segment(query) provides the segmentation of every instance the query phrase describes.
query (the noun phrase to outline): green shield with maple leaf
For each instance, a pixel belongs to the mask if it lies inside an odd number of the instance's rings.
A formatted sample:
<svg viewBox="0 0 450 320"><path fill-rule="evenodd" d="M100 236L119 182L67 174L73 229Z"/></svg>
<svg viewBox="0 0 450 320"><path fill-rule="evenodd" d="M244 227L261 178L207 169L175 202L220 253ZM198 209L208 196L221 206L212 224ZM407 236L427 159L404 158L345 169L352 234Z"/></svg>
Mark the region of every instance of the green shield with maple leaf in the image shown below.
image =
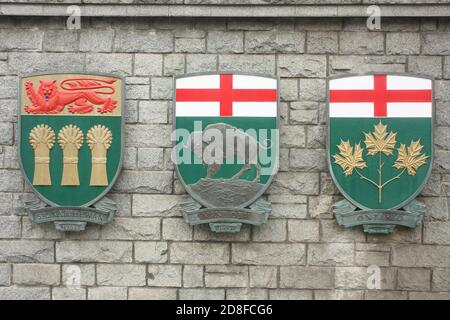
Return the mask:
<svg viewBox="0 0 450 320"><path fill-rule="evenodd" d="M329 167L333 178L341 193L355 206L367 210L391 210L403 207L414 199L424 187L431 171L433 151L433 121L432 80L425 78L406 75L366 75L335 78L329 81L328 90L329 131L328 138Z"/></svg>

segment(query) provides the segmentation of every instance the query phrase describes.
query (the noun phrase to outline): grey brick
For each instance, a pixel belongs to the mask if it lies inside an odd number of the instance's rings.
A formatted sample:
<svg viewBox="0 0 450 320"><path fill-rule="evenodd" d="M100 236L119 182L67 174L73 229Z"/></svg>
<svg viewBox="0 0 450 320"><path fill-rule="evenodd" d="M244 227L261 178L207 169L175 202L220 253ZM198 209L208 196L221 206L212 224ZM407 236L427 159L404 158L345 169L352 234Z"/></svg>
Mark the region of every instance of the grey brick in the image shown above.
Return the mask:
<svg viewBox="0 0 450 320"><path fill-rule="evenodd" d="M335 290L316 290L315 293L315 300L362 300L364 292L361 290L337 290L333 289Z"/></svg>
<svg viewBox="0 0 450 320"><path fill-rule="evenodd" d="M127 298L127 288L125 287L91 287L89 288L88 289L88 300L126 300Z"/></svg>
<svg viewBox="0 0 450 320"><path fill-rule="evenodd" d="M119 264L98 264L97 267L97 284L101 286L146 286L146 269L145 265Z"/></svg>
<svg viewBox="0 0 450 320"><path fill-rule="evenodd" d="M345 73L355 73L359 74L363 73L374 72L393 73L398 72L405 72L406 58L399 56L366 56L345 55L341 56L330 56L329 63L330 75L333 75Z"/></svg>
<svg viewBox="0 0 450 320"><path fill-rule="evenodd" d="M2 240L0 243L0 262L32 263L39 262L46 263L50 263L54 261L54 247L53 243L49 241L45 241L15 240Z"/></svg>
<svg viewBox="0 0 450 320"><path fill-rule="evenodd" d="M178 38L180 39L175 39L175 52L192 53L198 53L205 52L206 46L206 44L205 39L199 38L198 39L192 38Z"/></svg>
<svg viewBox="0 0 450 320"><path fill-rule="evenodd" d="M242 289L227 289L226 292L226 296L227 300L267 300L268 294L267 290L265 289L259 289L246 288Z"/></svg>
<svg viewBox="0 0 450 320"><path fill-rule="evenodd" d="M85 52L83 51L90 52L111 52L114 33L114 30L106 30L90 29L86 30L82 29L80 32L80 51Z"/></svg>
<svg viewBox="0 0 450 320"><path fill-rule="evenodd" d="M372 288L367 286L369 282L371 286L372 285L371 281L374 274L367 268L363 267L337 267L335 271L335 287L341 289L368 289ZM380 268L380 289L384 289L389 290L395 289L395 268Z"/></svg>
<svg viewBox="0 0 450 320"><path fill-rule="evenodd" d="M166 76L179 75L184 74L185 66L185 58L183 54L170 54L164 56L164 75Z"/></svg>
<svg viewBox="0 0 450 320"><path fill-rule="evenodd" d="M183 287L202 287L204 286L203 275L203 271L204 267L203 266L191 265L185 265L183 269Z"/></svg>
<svg viewBox="0 0 450 320"><path fill-rule="evenodd" d="M129 288L129 299L132 300L175 300L177 295L176 289L156 288Z"/></svg>
<svg viewBox="0 0 450 320"><path fill-rule="evenodd" d="M107 241L65 241L56 243L56 258L57 262L112 262L116 263L131 262L132 258L132 244L129 242L123 242L117 241L113 242Z"/></svg>
<svg viewBox="0 0 450 320"><path fill-rule="evenodd" d="M291 149L289 160L290 168L305 171L325 171L327 167L327 158L325 150L319 149Z"/></svg>
<svg viewBox="0 0 450 320"><path fill-rule="evenodd" d="M285 289L278 289L274 290L269 290L269 299L272 300L312 300L312 291L305 290Z"/></svg>
<svg viewBox="0 0 450 320"><path fill-rule="evenodd" d="M384 50L384 37L383 33L373 32L341 32L339 41L340 43L340 54L383 54Z"/></svg>
<svg viewBox="0 0 450 320"><path fill-rule="evenodd" d="M288 173L283 172L279 172L276 176L272 184L271 191L273 193L281 193L302 194L311 195L318 194L319 190L319 177L318 173L314 173L292 172Z"/></svg>
<svg viewBox="0 0 450 320"><path fill-rule="evenodd" d="M280 267L280 288L292 288L307 289L311 288L318 289L329 289L333 288L334 282L333 268L323 267L302 267L295 266L291 267Z"/></svg>
<svg viewBox="0 0 450 320"><path fill-rule="evenodd" d="M53 288L52 289L52 300L86 300L87 293L87 289L85 288L73 288L59 287L55 287Z"/></svg>
<svg viewBox="0 0 450 320"><path fill-rule="evenodd" d="M21 228L20 217L14 216L0 216L0 225L2 226L0 229L0 238L20 238L21 232Z"/></svg>
<svg viewBox="0 0 450 320"><path fill-rule="evenodd" d="M444 267L448 266L449 262L450 252L450 247L446 246L415 245L406 244L404 245L399 245L393 246L393 256L392 265L396 266L409 267Z"/></svg>
<svg viewBox="0 0 450 320"><path fill-rule="evenodd" d="M160 219L158 218L138 218L134 217L132 218L115 218L113 223L107 225L102 228L101 235L102 239L117 240L159 240L161 236Z"/></svg>
<svg viewBox="0 0 450 320"><path fill-rule="evenodd" d="M423 242L426 244L450 244L450 222L426 222L424 225L424 235Z"/></svg>
<svg viewBox="0 0 450 320"><path fill-rule="evenodd" d="M438 56L410 56L408 59L408 71L419 74L431 76L437 78L442 78L442 58Z"/></svg>
<svg viewBox="0 0 450 320"><path fill-rule="evenodd" d="M113 53L115 54L103 53L87 53L86 56L86 69L97 72L102 72L113 73L121 75L132 75L132 56L127 54L121 54Z"/></svg>
<svg viewBox="0 0 450 320"><path fill-rule="evenodd" d="M13 266L13 283L21 285L47 285L54 286L60 284L60 277L61 271L60 265L42 264L17 264Z"/></svg>
<svg viewBox="0 0 450 320"><path fill-rule="evenodd" d="M85 62L85 56L77 53L37 53L33 52L21 53L13 52L9 54L8 59L9 71L14 74L26 74L34 72L48 72L48 70L58 70L58 72L72 72L75 70L84 70ZM106 68L98 71L105 72L105 69L109 69L111 65L102 65ZM97 66L100 66L100 62L97 61ZM17 87L17 80L14 86ZM95 71L94 69L89 71Z"/></svg>
<svg viewBox="0 0 450 320"><path fill-rule="evenodd" d="M159 78L153 77L151 80L151 96L152 100L171 100L173 94L172 90L173 80L174 79L166 77L164 78Z"/></svg>
<svg viewBox="0 0 450 320"><path fill-rule="evenodd" d="M161 76L162 72L163 58L161 54L135 54L134 73L135 75L150 76L156 75L157 76Z"/></svg>
<svg viewBox="0 0 450 320"><path fill-rule="evenodd" d="M450 55L450 34L446 33L439 33L431 32L429 33L424 33L423 38L422 53L426 54L437 55Z"/></svg>
<svg viewBox="0 0 450 320"><path fill-rule="evenodd" d="M164 148L138 148L138 165L139 169L148 170L163 170L164 162Z"/></svg>
<svg viewBox="0 0 450 320"><path fill-rule="evenodd" d="M11 36L11 30L7 29L0 29L0 49L3 50L41 50L42 46L43 34L43 31L22 29L14 28L14 36Z"/></svg>
<svg viewBox="0 0 450 320"><path fill-rule="evenodd" d="M173 49L173 36L171 32L165 31L158 31L136 30L131 31L129 30L117 30L114 42L114 49L118 52L171 52Z"/></svg>
<svg viewBox="0 0 450 320"><path fill-rule="evenodd" d="M305 263L305 244L276 244L272 243L262 244L253 243L249 244L242 244L236 243L232 245L232 262L235 264L264 265L301 265Z"/></svg>
<svg viewBox="0 0 450 320"><path fill-rule="evenodd" d="M219 58L219 70L226 71L236 71L256 73L269 74L275 74L275 57L272 55L220 55ZM279 75L283 76L282 74Z"/></svg>
<svg viewBox="0 0 450 320"><path fill-rule="evenodd" d="M168 113L169 107L167 101L139 101L139 123L156 124L163 124L168 122Z"/></svg>
<svg viewBox="0 0 450 320"><path fill-rule="evenodd" d="M319 242L319 221L313 220L288 220L288 237L289 241L300 242Z"/></svg>
<svg viewBox="0 0 450 320"><path fill-rule="evenodd" d="M327 244L310 244L308 247L308 261L309 265L330 266L351 266L354 262L354 245L345 243L331 243Z"/></svg>
<svg viewBox="0 0 450 320"><path fill-rule="evenodd" d="M413 268L398 268L398 289L403 290L422 291L426 291L430 290L431 275L430 270L425 269Z"/></svg>
<svg viewBox="0 0 450 320"><path fill-rule="evenodd" d="M176 242L171 244L170 249L170 262L173 263L200 264L224 264L228 263L229 259L229 248L228 244L214 243L200 243Z"/></svg>
<svg viewBox="0 0 450 320"><path fill-rule="evenodd" d="M58 52L77 51L79 50L79 46L78 33L73 30L49 30L45 32L43 40L43 50L50 52L54 51Z"/></svg>
<svg viewBox="0 0 450 320"><path fill-rule="evenodd" d="M3 286L10 286L11 284L11 265L7 264L0 264L0 287Z"/></svg>
<svg viewBox="0 0 450 320"><path fill-rule="evenodd" d="M137 193L170 193L172 190L172 179L173 175L172 172L146 171L123 171L116 184L114 188L115 190L119 191Z"/></svg>
<svg viewBox="0 0 450 320"><path fill-rule="evenodd" d="M18 92L17 87L18 80L16 77L10 76L1 76L0 79L0 98L4 99L5 98L14 98L16 97ZM7 123L3 124L4 127L5 128L12 125L10 124ZM11 137L11 133L8 133L7 137ZM10 127L9 130L10 132L12 127Z"/></svg>
<svg viewBox="0 0 450 320"><path fill-rule="evenodd" d="M273 266L250 266L249 269L250 281L249 283L250 287L271 288L277 288L277 276L278 274L277 267Z"/></svg>
<svg viewBox="0 0 450 320"><path fill-rule="evenodd" d="M229 32L217 31L212 31L208 32L207 41L207 51L214 53L239 53L243 52L243 32L234 32L227 31Z"/></svg>
<svg viewBox="0 0 450 320"><path fill-rule="evenodd" d="M180 289L179 292L179 299L182 300L224 300L225 298L225 290L223 289L205 289L201 288L203 289Z"/></svg>
<svg viewBox="0 0 450 320"><path fill-rule="evenodd" d="M248 267L242 266L205 266L205 287L248 287L249 276Z"/></svg>
<svg viewBox="0 0 450 320"><path fill-rule="evenodd" d="M10 287L0 287L0 300L50 300L50 289L46 287L19 287L14 286Z"/></svg>
<svg viewBox="0 0 450 320"><path fill-rule="evenodd" d="M187 224L183 219L179 218L168 218L163 220L163 239L167 240L186 241L192 240L193 236L193 227Z"/></svg>
<svg viewBox="0 0 450 320"><path fill-rule="evenodd" d="M307 42L306 44L308 53L338 53L338 32L318 32L307 32Z"/></svg>
<svg viewBox="0 0 450 320"><path fill-rule="evenodd" d="M168 246L166 242L158 242L144 241L146 242L137 241L134 245L134 257L136 262L141 263L139 262L158 263L165 263L169 257L167 255L168 251Z"/></svg>
<svg viewBox="0 0 450 320"><path fill-rule="evenodd" d="M78 285L85 286L94 286L95 282L96 273L94 264L63 264L62 267L62 272L61 276L62 280L62 285L66 287L73 287Z"/></svg>
<svg viewBox="0 0 450 320"><path fill-rule="evenodd" d="M171 195L154 195L134 194L133 197L133 215L138 216L161 216L165 217L174 216L180 216L180 210L179 206L183 199L183 196Z"/></svg>
<svg viewBox="0 0 450 320"><path fill-rule="evenodd" d="M432 276L432 290L435 291L450 291L450 267L449 269L447 265L446 268L437 268L433 269Z"/></svg>
<svg viewBox="0 0 450 320"><path fill-rule="evenodd" d="M198 72L217 71L217 61L218 59L216 55L212 54L186 54L186 72L189 73Z"/></svg>
<svg viewBox="0 0 450 320"><path fill-rule="evenodd" d="M314 77L326 77L326 56L306 55L280 55L278 61L278 74L282 77Z"/></svg>
<svg viewBox="0 0 450 320"><path fill-rule="evenodd" d="M305 39L305 34L300 32L282 32L284 33L277 32L255 31L253 32L246 32L245 37L245 50L249 53L270 53L283 52L287 53L291 52L300 53L304 53Z"/></svg>
<svg viewBox="0 0 450 320"><path fill-rule="evenodd" d="M419 54L420 52L421 39L419 33L400 32L398 33L386 33L386 53L389 54L407 54L405 55Z"/></svg>
<svg viewBox="0 0 450 320"><path fill-rule="evenodd" d="M268 241L269 242L278 242L286 240L287 234L286 221L278 219L271 219L267 223L257 227L253 228L253 241L259 242L263 241L264 242Z"/></svg>

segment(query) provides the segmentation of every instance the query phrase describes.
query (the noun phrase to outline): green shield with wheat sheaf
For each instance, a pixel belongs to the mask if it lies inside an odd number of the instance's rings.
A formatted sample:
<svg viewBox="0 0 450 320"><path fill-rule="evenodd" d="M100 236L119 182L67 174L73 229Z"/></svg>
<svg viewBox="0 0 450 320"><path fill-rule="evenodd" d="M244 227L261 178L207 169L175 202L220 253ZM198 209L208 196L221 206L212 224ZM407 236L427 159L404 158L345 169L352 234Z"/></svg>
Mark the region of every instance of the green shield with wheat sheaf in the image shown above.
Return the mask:
<svg viewBox="0 0 450 320"><path fill-rule="evenodd" d="M105 194L113 185L121 168L123 137L123 86L122 79L115 76L83 73L55 73L26 76L20 79L19 128L20 137L19 156L25 179L42 200L52 206L89 206Z"/></svg>

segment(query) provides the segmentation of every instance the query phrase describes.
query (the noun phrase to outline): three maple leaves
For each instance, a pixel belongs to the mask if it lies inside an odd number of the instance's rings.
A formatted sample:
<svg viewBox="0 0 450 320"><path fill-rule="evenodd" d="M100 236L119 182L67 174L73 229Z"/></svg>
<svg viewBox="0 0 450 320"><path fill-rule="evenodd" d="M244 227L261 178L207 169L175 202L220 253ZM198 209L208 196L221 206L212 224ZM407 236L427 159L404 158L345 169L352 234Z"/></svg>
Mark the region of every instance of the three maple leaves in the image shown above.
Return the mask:
<svg viewBox="0 0 450 320"><path fill-rule="evenodd" d="M383 125L381 121L376 125L374 125L374 132L368 133L364 133L365 137L365 144L367 149L368 155L374 155L382 153L388 156L393 155L393 149L395 148L397 133L391 132L387 133L387 125ZM406 169L409 175L414 176L418 168L424 164L429 157L422 153L423 145L420 145L420 139L416 141L412 140L409 147L402 143L398 149L398 156L396 161L393 166L398 169ZM337 146L339 150L339 154L334 155L335 163L341 166L346 176L352 175L354 169L362 169L368 167L363 158L363 149L358 142L355 147L351 146L349 140L345 141L341 140L341 143Z"/></svg>

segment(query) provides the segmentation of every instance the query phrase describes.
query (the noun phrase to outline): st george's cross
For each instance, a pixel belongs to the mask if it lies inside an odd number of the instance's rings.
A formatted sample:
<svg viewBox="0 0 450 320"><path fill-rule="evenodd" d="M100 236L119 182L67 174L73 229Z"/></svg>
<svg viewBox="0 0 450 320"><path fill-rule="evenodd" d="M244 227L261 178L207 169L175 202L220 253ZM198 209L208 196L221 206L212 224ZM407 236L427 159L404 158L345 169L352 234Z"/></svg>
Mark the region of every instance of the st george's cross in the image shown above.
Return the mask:
<svg viewBox="0 0 450 320"><path fill-rule="evenodd" d="M257 225L266 221L270 206L259 198L268 187L276 171L278 164L278 81L274 77L251 74L233 73L205 73L201 74L190 74L175 78L174 107L174 121L176 132L176 165L180 180L194 202L206 210L198 214L191 212L184 217L190 224L210 223L211 228L217 231L231 228L234 232L243 222ZM253 205L258 207L260 211L247 208Z"/></svg>
<svg viewBox="0 0 450 320"><path fill-rule="evenodd" d="M351 205L363 210L380 210L385 213L403 208L409 205L423 188L431 171L433 151L433 94L432 79L404 74L371 74L359 76L347 76L330 79L328 83L328 115L329 119L328 152L330 172L339 189Z"/></svg>

